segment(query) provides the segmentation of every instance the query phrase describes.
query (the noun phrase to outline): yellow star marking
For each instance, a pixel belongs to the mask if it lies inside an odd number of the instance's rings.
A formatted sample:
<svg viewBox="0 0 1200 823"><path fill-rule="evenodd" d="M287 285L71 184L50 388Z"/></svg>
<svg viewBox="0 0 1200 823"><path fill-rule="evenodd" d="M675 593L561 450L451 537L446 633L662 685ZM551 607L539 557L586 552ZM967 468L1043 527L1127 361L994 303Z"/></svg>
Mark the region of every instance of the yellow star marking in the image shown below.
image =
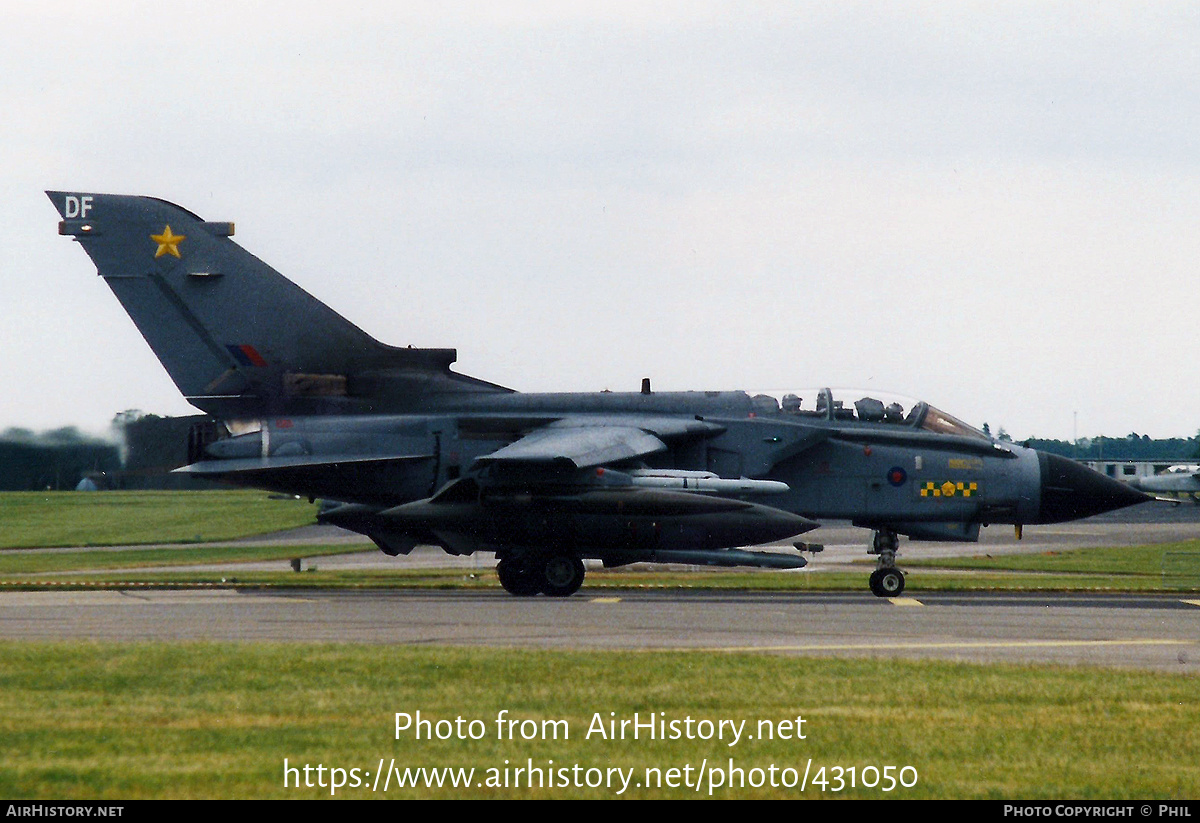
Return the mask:
<svg viewBox="0 0 1200 823"><path fill-rule="evenodd" d="M928 480L920 490L919 495L923 497L953 497L957 496L970 497L979 491L977 482L956 481L946 481L939 484Z"/></svg>
<svg viewBox="0 0 1200 823"><path fill-rule="evenodd" d="M151 240L158 244L156 252L154 256L157 259L165 254L169 254L177 258L181 257L178 247L179 243L186 239L186 236L173 234L171 227L166 225L162 234L149 236Z"/></svg>

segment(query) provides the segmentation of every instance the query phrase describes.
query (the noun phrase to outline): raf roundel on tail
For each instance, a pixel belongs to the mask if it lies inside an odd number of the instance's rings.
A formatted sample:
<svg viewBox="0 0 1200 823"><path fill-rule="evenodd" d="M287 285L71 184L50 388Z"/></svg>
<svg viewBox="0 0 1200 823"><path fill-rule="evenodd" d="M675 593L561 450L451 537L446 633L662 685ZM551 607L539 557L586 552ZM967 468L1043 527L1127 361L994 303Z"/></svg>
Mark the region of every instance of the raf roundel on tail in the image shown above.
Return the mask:
<svg viewBox="0 0 1200 823"><path fill-rule="evenodd" d="M612 566L643 562L802 568L806 559L798 552L745 548L794 538L817 527L816 518L848 519L875 532L868 551L879 558L869 586L880 597L900 594L905 578L894 563L900 534L919 540L974 541L981 525L1059 523L1142 502L1148 496L1064 458L997 441L926 403L877 393L818 389L781 392L652 392L647 382L639 392L525 394L453 371L456 350L397 348L377 341L232 241L233 223L211 222L169 202L151 197L48 191L61 219L58 233L78 240L186 399L214 419L193 431L186 474L326 500L320 519L369 536L389 555L405 554L418 544L438 545L451 554L495 551L501 584L514 595L570 596L584 581L584 558Z"/></svg>

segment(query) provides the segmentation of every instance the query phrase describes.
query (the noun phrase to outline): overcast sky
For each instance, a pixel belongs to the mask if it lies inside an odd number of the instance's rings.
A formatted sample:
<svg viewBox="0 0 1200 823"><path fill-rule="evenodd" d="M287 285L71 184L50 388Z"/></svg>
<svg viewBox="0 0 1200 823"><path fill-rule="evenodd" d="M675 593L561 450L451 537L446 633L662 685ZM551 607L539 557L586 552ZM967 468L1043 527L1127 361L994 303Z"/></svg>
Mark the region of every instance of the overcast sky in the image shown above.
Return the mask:
<svg viewBox="0 0 1200 823"><path fill-rule="evenodd" d="M1197 301L1200 248L1200 6L1194 3L683 3L105 2L43 0L0 4L0 342L4 349L0 426L74 426L100 433L119 410L191 412L80 248L55 233L58 218L43 189L155 195L238 227L235 240L387 344L458 348L458 371L525 391L636 390L647 375L657 390L863 387L921 397L975 425L1002 426L1019 439L1078 435L1192 436L1200 426Z"/></svg>

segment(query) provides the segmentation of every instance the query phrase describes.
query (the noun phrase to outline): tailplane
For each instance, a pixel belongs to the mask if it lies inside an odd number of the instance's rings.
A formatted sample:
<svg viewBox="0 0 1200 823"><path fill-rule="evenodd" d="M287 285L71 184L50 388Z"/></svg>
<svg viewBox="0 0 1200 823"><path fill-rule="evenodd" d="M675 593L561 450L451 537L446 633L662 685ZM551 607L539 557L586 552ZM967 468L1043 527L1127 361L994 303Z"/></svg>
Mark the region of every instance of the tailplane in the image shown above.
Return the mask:
<svg viewBox="0 0 1200 823"><path fill-rule="evenodd" d="M186 209L157 198L84 193L46 192L61 215L58 233L78 239L184 396L199 409L223 417L293 414L404 411L432 393L507 392L504 388L450 371L457 354L453 349L397 348L382 344L232 241L233 223L206 221Z"/></svg>

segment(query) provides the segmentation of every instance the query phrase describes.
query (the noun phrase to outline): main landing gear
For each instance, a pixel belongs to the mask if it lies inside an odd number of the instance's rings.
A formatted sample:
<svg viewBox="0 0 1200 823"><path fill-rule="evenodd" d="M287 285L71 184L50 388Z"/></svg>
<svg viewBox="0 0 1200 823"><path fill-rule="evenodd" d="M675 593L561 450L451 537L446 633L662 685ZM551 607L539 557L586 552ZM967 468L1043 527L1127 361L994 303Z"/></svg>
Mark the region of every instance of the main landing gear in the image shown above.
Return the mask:
<svg viewBox="0 0 1200 823"><path fill-rule="evenodd" d="M869 578L870 589L877 597L897 597L903 592L905 584L904 574L895 566L895 559L898 546L898 535L890 529L874 531L872 543L869 553L879 555L878 567Z"/></svg>
<svg viewBox="0 0 1200 823"><path fill-rule="evenodd" d="M505 557L498 563L497 572L500 582L504 589L514 596L533 596L540 593L553 597L566 597L576 592L582 584L585 574L584 564L577 556L559 553L535 554Z"/></svg>

